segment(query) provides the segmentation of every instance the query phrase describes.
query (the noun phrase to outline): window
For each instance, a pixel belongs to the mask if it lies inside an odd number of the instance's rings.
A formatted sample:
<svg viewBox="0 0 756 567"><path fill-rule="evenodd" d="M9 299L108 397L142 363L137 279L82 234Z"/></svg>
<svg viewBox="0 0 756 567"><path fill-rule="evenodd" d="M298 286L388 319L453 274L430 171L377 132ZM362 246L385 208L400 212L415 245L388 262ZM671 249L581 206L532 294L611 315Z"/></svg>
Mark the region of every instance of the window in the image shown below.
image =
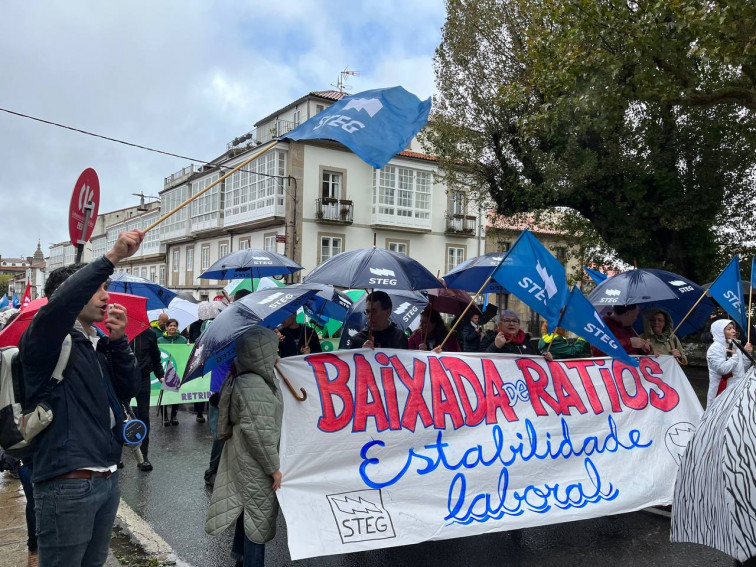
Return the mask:
<svg viewBox="0 0 756 567"><path fill-rule="evenodd" d="M293 121L296 126L298 126L301 122L301 111L298 107L294 110L293 117Z"/></svg>
<svg viewBox="0 0 756 567"><path fill-rule="evenodd" d="M239 240L239 250L245 250L250 248L250 238L244 238Z"/></svg>
<svg viewBox="0 0 756 567"><path fill-rule="evenodd" d="M564 263L566 260L566 248L564 247L556 247L554 250L554 255L556 258L560 263Z"/></svg>
<svg viewBox="0 0 756 567"><path fill-rule="evenodd" d="M320 104L316 104L315 106L315 110L316 114L321 112L325 109L324 105Z"/></svg>
<svg viewBox="0 0 756 567"><path fill-rule="evenodd" d="M452 246L447 245L447 261L446 272L450 271L465 260L465 248Z"/></svg>
<svg viewBox="0 0 756 567"><path fill-rule="evenodd" d="M261 156L231 176L226 181L225 212L226 217L255 211L259 209L284 205L284 180L269 176L285 176L285 153L272 151ZM266 175L258 175L259 172Z"/></svg>
<svg viewBox="0 0 756 567"><path fill-rule="evenodd" d="M166 284L166 270L165 266L160 266L159 273L160 274L159 279L159 284L165 286Z"/></svg>
<svg viewBox="0 0 756 567"><path fill-rule="evenodd" d="M276 236L278 236L275 233L271 234L266 234L264 237L264 250L270 252L276 252Z"/></svg>
<svg viewBox="0 0 756 567"><path fill-rule="evenodd" d="M167 211L171 211L187 199L189 190L187 186L183 186L173 189L162 194L161 199L161 209ZM183 229L186 227L187 211L187 207L184 207L169 217L160 224L162 234Z"/></svg>
<svg viewBox="0 0 756 567"><path fill-rule="evenodd" d="M377 172L377 186L374 192L374 204L373 211L383 215L392 215L409 219L430 219L432 172L415 170L393 166L387 166Z"/></svg>
<svg viewBox="0 0 756 567"><path fill-rule="evenodd" d="M318 263L321 263L338 254L343 251L343 236L321 236L320 241L320 257Z"/></svg>
<svg viewBox="0 0 756 567"><path fill-rule="evenodd" d="M172 252L172 271L174 272L179 272L180 250L178 249L174 249Z"/></svg>
<svg viewBox="0 0 756 567"><path fill-rule="evenodd" d="M408 255L409 247L409 240L386 240L386 249L391 251L405 255Z"/></svg>
<svg viewBox="0 0 756 567"><path fill-rule="evenodd" d="M322 173L321 193L321 197L326 198L341 199L342 173L324 170Z"/></svg>
<svg viewBox="0 0 756 567"><path fill-rule="evenodd" d="M466 193L464 191L454 190L449 192L449 215L466 215L467 213Z"/></svg>
<svg viewBox="0 0 756 567"><path fill-rule="evenodd" d="M201 270L205 270L209 267L210 263L210 245L203 245L201 249Z"/></svg>
<svg viewBox="0 0 756 567"><path fill-rule="evenodd" d="M141 270L141 277L145 278L146 280L147 276L147 267L142 267Z"/></svg>
<svg viewBox="0 0 756 567"><path fill-rule="evenodd" d="M154 266L150 267L150 276L149 278L151 282L156 283L160 283L157 279L157 274L156 269Z"/></svg>
<svg viewBox="0 0 756 567"><path fill-rule="evenodd" d="M193 271L194 267L194 247L186 247L186 271Z"/></svg>
<svg viewBox="0 0 756 567"><path fill-rule="evenodd" d="M225 257L228 253L228 242L224 242L219 244L219 259Z"/></svg>
<svg viewBox="0 0 756 567"><path fill-rule="evenodd" d="M192 222L197 223L210 220L217 219L220 213L220 183L216 185L196 199L191 204L191 214ZM218 180L218 173L204 179L196 181L191 184L191 194L195 195L210 185Z"/></svg>

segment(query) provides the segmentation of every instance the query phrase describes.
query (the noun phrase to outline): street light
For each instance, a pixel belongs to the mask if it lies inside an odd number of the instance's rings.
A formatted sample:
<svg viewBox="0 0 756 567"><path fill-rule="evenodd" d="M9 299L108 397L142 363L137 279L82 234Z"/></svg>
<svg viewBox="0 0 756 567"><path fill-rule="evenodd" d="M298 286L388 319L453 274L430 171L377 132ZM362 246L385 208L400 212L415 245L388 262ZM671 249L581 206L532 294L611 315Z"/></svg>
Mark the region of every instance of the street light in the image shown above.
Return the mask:
<svg viewBox="0 0 756 567"><path fill-rule="evenodd" d="M132 193L132 195L140 197L140 203L138 207L137 206L137 211L141 212L145 212L150 210L145 203L145 198L156 199L154 200L160 201L160 198L157 196L146 195L142 192L138 193Z"/></svg>

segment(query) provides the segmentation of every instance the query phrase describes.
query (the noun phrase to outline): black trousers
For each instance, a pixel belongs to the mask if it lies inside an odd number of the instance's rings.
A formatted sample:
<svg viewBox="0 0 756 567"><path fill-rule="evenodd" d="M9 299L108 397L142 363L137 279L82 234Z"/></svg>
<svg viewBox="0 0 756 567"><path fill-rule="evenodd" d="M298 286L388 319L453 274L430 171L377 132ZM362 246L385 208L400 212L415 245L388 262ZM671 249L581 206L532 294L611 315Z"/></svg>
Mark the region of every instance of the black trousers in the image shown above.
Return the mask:
<svg viewBox="0 0 756 567"><path fill-rule="evenodd" d="M141 445L141 452L144 458L147 459L149 444L150 418L149 419L150 399L150 389L151 391L150 374L146 376L142 376L139 393L136 396L137 407L135 412L137 419L141 420L145 425L147 429L147 433Z"/></svg>

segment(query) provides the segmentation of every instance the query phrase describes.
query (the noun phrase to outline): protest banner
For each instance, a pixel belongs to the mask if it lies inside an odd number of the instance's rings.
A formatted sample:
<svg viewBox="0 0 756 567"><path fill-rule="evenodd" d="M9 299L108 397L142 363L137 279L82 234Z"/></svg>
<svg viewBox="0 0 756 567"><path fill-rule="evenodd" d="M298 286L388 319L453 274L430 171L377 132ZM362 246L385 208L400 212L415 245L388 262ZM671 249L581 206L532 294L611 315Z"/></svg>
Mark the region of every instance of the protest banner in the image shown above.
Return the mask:
<svg viewBox="0 0 756 567"><path fill-rule="evenodd" d="M210 396L210 374L208 373L181 386L179 392L168 389L163 389L163 397L160 405L167 405L207 401ZM178 380L177 385L180 384L193 344L160 344L161 360L166 375L172 374L169 369L173 368L173 381ZM151 376L150 406L156 406L162 385L153 372ZM135 406L137 401L133 400L130 405ZM149 330L145 332L153 332Z"/></svg>
<svg viewBox="0 0 756 567"><path fill-rule="evenodd" d="M701 417L702 407L681 369L672 356L641 357L637 368L612 359L575 359L548 363L541 357L360 349L287 358L278 363L279 370L298 388L304 387L309 395L301 403L284 391L284 414L280 452L283 483L278 495L287 523L291 559L351 552L551 524L633 511L654 505L671 503L674 482L681 456Z"/></svg>

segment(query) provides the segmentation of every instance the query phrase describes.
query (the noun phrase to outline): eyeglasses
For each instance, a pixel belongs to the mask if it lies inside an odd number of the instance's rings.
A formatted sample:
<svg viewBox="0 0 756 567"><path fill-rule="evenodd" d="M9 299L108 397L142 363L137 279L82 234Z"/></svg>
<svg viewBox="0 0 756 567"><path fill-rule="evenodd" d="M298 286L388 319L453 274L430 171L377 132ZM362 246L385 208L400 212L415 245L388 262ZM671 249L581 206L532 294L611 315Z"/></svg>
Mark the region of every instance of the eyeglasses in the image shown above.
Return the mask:
<svg viewBox="0 0 756 567"><path fill-rule="evenodd" d="M512 323L519 324L519 320L515 319L501 319L500 322L505 324Z"/></svg>

